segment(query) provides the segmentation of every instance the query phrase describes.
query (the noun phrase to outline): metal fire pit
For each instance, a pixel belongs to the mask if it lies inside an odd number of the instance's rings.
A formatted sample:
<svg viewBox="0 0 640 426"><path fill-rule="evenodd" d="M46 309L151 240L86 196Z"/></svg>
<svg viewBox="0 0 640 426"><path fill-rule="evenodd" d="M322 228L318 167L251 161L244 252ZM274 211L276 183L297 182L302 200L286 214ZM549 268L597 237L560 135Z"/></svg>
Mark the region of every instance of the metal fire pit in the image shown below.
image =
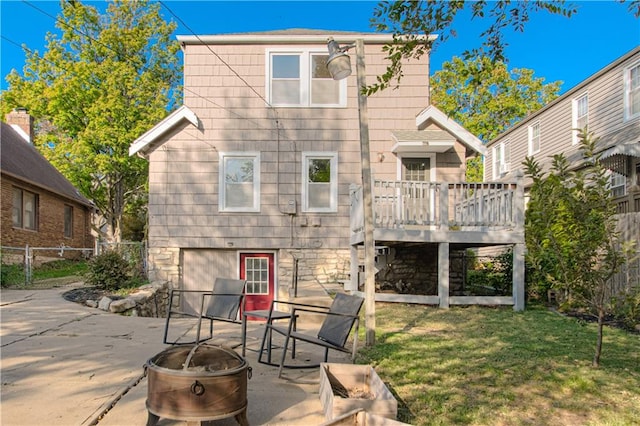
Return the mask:
<svg viewBox="0 0 640 426"><path fill-rule="evenodd" d="M251 369L245 360L230 348L203 344L191 345L177 345L167 349L148 360L145 367L148 378L148 395L146 403L148 414L147 426L155 426L160 417L191 422L201 422L226 418L233 416L241 426L248 425L246 414L247 402L247 381L251 374Z"/></svg>

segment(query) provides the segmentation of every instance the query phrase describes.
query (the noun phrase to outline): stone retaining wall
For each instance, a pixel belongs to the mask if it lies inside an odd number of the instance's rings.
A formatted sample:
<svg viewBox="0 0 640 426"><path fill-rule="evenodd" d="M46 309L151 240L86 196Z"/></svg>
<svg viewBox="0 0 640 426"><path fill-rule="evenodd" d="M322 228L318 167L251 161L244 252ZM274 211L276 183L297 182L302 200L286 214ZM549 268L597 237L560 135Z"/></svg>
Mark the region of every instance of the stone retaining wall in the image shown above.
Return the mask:
<svg viewBox="0 0 640 426"><path fill-rule="evenodd" d="M165 281L157 281L150 284L142 286L135 292L124 298L114 300L105 296L98 302L94 302L88 305L97 304L97 306L92 306L106 311L123 315L146 317L166 317L169 294L169 282Z"/></svg>

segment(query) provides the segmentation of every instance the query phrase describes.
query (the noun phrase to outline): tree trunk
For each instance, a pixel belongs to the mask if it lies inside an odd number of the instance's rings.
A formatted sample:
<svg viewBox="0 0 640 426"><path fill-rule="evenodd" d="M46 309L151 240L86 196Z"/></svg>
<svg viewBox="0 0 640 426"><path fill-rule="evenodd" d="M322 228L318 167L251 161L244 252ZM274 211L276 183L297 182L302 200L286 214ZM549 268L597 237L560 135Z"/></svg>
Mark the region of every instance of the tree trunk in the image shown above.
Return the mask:
<svg viewBox="0 0 640 426"><path fill-rule="evenodd" d="M599 363L601 354L603 339L604 309L598 309L598 320L597 341L594 356L592 364L593 367L599 367Z"/></svg>

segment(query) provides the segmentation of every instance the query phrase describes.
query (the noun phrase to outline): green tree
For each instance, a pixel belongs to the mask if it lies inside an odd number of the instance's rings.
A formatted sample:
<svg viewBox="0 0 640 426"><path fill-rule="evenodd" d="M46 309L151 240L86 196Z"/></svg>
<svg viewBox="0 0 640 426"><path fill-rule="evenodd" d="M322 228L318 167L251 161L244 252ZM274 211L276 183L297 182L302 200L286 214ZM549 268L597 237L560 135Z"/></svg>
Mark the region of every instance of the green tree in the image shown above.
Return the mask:
<svg viewBox="0 0 640 426"><path fill-rule="evenodd" d="M171 38L176 24L164 22L159 12L160 4L146 1L116 1L110 2L103 15L94 7L75 1L61 2L62 11L56 22L62 36L48 33L46 51L42 54L25 49L26 59L23 77L14 71L6 78L11 88L2 95L3 114L15 107L26 107L36 120L36 146L85 196L94 202L103 221L94 225L99 231L106 226L103 236L116 241L121 238L122 218L130 200L138 200L146 186L148 162L128 155L128 148L133 141L165 116L173 103L181 77L181 69L177 56L179 44Z"/></svg>
<svg viewBox="0 0 640 426"><path fill-rule="evenodd" d="M509 127L530 113L539 109L558 96L562 81L545 84L543 78L535 78L533 70L523 69L514 69L510 71L504 62L492 62L489 57L484 56L466 61L455 56L451 61L443 63L442 69L436 72L431 79L431 102L450 117L486 143L492 140ZM481 159L473 158L467 165L467 180L471 182L479 182L483 180Z"/></svg>
<svg viewBox="0 0 640 426"><path fill-rule="evenodd" d="M372 25L377 31L393 33L394 41L384 47L390 63L385 73L377 77L377 82L367 88L367 93L371 94L390 86L395 81L399 81L402 76L402 62L412 58L417 58L457 35L453 24L461 21L457 18L466 12L470 14L472 20L477 19L487 23L486 29L480 34L481 45L464 52L464 59L483 56L488 56L493 61L507 62L505 51L504 31L508 29L523 32L531 14L544 12L570 17L577 12L576 6L563 0L494 1L490 0L467 1L459 0L442 1L434 0L402 0L400 1L382 1L375 7ZM627 3L628 10L636 16L640 17L640 1L632 0ZM439 34L438 38L434 43L420 38L429 34ZM616 0L624 4L626 0Z"/></svg>
<svg viewBox="0 0 640 426"><path fill-rule="evenodd" d="M554 155L550 172L546 174L532 156L525 159L524 165L533 182L525 222L525 236L527 247L527 257L534 280L566 292L572 306L583 308L598 318L598 331L593 364L598 367L602 350L604 317L613 311L611 279L625 261L616 227L615 210L609 188L609 175L595 151L597 139L583 131L580 140L585 163L577 170L572 172L564 154Z"/></svg>

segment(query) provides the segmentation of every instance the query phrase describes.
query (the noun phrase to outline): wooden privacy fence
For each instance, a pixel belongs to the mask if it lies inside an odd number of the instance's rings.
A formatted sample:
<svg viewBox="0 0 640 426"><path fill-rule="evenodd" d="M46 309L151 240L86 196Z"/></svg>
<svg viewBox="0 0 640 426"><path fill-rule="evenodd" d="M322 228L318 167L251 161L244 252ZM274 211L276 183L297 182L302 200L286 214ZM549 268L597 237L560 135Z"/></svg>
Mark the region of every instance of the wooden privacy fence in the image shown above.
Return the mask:
<svg viewBox="0 0 640 426"><path fill-rule="evenodd" d="M620 239L629 250L627 254L626 262L618 273L613 277L611 289L614 295L629 290L635 287L640 289L640 212L636 212L616 215L617 223L616 231L620 234Z"/></svg>

